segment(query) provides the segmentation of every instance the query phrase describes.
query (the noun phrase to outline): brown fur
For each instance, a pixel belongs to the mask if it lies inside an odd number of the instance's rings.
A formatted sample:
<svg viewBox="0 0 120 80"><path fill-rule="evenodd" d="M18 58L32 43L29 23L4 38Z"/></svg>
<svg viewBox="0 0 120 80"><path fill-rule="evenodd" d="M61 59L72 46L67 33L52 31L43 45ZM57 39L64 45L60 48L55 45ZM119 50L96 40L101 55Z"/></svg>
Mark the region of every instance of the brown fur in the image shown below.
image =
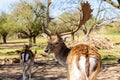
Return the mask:
<svg viewBox="0 0 120 80"><path fill-rule="evenodd" d="M100 57L101 59L100 55L95 47L84 44L80 44L75 46L71 49L71 50L67 58L67 64L70 68L72 66L68 65L71 64L71 63L74 58L75 55L76 57L76 61L80 61L79 60L81 55L82 56L85 56L86 58L86 73L89 78L89 80L96 80L97 75L100 71L101 67L101 61ZM97 61L98 67L96 64L97 68L96 66L96 70L93 76L92 74L90 77L89 66L88 62L90 57L96 58L98 62ZM78 62L76 62L76 63L79 69Z"/></svg>
<svg viewBox="0 0 120 80"><path fill-rule="evenodd" d="M23 73L23 80L26 80L27 76L26 78L27 73L29 76L29 80L31 80L31 70L34 63L34 60L36 52L35 51L35 55L31 50L27 49L23 49L22 51L18 50L15 51L15 52L20 54L20 61ZM28 60L26 61L22 61L22 54L24 54L27 53L30 55Z"/></svg>
<svg viewBox="0 0 120 80"><path fill-rule="evenodd" d="M54 53L54 54L57 59L62 65L66 65L66 59L70 50L68 47L67 49L67 47L63 41L62 42L62 38L59 37L61 36L58 36L54 35L53 37L52 35L48 41L48 44L46 48L46 50L50 49L50 53Z"/></svg>
<svg viewBox="0 0 120 80"><path fill-rule="evenodd" d="M71 48L67 48L67 47L60 36L58 34L56 35L50 36L50 39L48 40L48 44L45 51L46 52L50 53L54 53L54 54L56 58L61 64L65 65L67 62L68 72L68 80L71 80L70 77L71 70L75 68L72 68L73 64L77 65L78 70L81 71L80 67L78 63L80 59L81 56L84 56L86 60L85 65L85 73L81 73L82 75L83 76L79 79L75 79L78 80L86 80L85 75L87 76L89 80L96 80L97 75L100 71L101 65L101 59L100 55L95 47L84 44L80 44L75 46L70 49ZM92 58L96 60L95 67L94 65L92 69L89 67L93 65L90 65L89 60L89 59ZM74 63L72 62L75 61Z"/></svg>

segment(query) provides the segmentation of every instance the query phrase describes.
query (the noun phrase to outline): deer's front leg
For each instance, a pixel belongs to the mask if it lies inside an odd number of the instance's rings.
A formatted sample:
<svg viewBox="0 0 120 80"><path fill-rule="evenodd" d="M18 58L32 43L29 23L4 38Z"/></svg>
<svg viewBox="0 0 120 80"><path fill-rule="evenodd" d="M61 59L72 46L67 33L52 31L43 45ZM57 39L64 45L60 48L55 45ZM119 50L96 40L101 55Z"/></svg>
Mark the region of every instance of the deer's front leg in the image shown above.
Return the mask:
<svg viewBox="0 0 120 80"><path fill-rule="evenodd" d="M22 63L21 65L22 69L22 76L23 80L26 80L27 76L26 78L26 73L25 68L26 68L25 64Z"/></svg>
<svg viewBox="0 0 120 80"><path fill-rule="evenodd" d="M31 80L31 66L29 70L28 69L29 80Z"/></svg>
<svg viewBox="0 0 120 80"><path fill-rule="evenodd" d="M23 80L26 80L27 77L26 76L25 71L23 71Z"/></svg>

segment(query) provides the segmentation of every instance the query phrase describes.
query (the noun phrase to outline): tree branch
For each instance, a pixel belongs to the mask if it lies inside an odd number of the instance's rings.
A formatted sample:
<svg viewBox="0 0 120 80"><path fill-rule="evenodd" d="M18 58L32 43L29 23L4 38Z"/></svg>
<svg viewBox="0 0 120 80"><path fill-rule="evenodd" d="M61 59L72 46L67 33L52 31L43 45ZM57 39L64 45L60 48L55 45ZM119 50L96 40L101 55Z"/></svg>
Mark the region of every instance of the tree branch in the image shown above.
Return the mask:
<svg viewBox="0 0 120 80"><path fill-rule="evenodd" d="M81 5L82 9L78 9L80 10L80 18L77 28L76 27L73 31L72 29L72 32L61 33L60 35L62 36L65 35L71 34L76 32L80 29L82 25L86 23L91 17L92 15L91 14L92 10L90 5L87 1L86 3L81 3Z"/></svg>
<svg viewBox="0 0 120 80"><path fill-rule="evenodd" d="M103 0L106 2L110 4L115 7L120 9L120 4L118 4L114 2L111 0ZM118 1L119 1L120 0L118 0Z"/></svg>

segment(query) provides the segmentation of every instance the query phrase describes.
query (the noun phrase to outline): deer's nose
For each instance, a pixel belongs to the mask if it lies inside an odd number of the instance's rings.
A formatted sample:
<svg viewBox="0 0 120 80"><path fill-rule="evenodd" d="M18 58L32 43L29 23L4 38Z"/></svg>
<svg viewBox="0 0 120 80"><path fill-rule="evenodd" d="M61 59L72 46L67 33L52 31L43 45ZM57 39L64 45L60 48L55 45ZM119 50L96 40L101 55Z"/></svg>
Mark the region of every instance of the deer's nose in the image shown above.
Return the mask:
<svg viewBox="0 0 120 80"><path fill-rule="evenodd" d="M47 53L47 52L50 50L46 49L43 51Z"/></svg>

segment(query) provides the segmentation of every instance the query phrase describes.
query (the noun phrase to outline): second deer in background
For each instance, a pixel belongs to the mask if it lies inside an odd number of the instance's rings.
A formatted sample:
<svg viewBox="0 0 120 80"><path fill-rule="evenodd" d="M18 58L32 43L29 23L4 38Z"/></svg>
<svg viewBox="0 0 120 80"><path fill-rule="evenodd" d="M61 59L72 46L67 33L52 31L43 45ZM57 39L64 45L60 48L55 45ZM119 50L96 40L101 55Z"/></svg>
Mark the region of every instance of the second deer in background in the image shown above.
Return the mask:
<svg viewBox="0 0 120 80"><path fill-rule="evenodd" d="M24 45L22 51L18 50L15 51L15 52L20 54L20 62L22 70L23 78L23 80L30 79L28 80L31 80L31 70L34 64L34 59L36 54L36 50L34 54L29 48L31 48L27 45ZM27 76L28 75L28 79Z"/></svg>

